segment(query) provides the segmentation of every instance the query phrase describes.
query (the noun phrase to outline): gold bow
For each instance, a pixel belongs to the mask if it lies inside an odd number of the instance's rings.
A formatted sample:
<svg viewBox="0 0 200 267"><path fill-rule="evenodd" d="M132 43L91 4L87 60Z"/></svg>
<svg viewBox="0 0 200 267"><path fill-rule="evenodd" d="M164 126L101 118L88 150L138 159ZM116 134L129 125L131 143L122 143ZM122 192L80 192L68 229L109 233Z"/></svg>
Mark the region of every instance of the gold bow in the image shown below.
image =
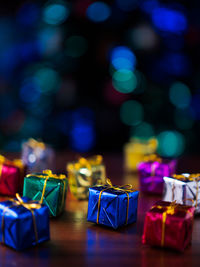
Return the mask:
<svg viewBox="0 0 200 267"><path fill-rule="evenodd" d="M158 162L162 162L162 159L155 154L152 154L144 156L144 161L148 162L152 162L157 161Z"/></svg>
<svg viewBox="0 0 200 267"><path fill-rule="evenodd" d="M183 211L190 214L192 218L193 214L188 210L185 209L187 208L176 203L176 201L172 201L169 206L166 206L156 205L151 208L152 211L154 208L161 209L165 209L165 210L162 215L162 229L161 240L161 244L162 248L164 246L165 238L165 227L166 223L167 215L174 215L176 211Z"/></svg>
<svg viewBox="0 0 200 267"><path fill-rule="evenodd" d="M90 170L92 169L92 165L100 165L102 163L103 159L104 158L100 155L96 155L94 156L89 158L85 158L83 157L79 158L77 162L73 164L73 163L68 164L68 169L69 171L78 170L81 168L88 168L86 169Z"/></svg>
<svg viewBox="0 0 200 267"><path fill-rule="evenodd" d="M19 168L21 175L23 175L24 169L24 165L21 159L14 159L13 161L9 160L5 157L2 155L0 155L0 177L2 173L2 170L3 164L8 164L6 165L13 166Z"/></svg>
<svg viewBox="0 0 200 267"><path fill-rule="evenodd" d="M178 180L185 181L195 181L196 183L197 190L196 191L196 196L195 196L196 198L195 207L197 207L198 201L199 186L198 182L199 184L200 177L200 173L195 173L197 174L191 174L188 176L186 176L182 174L174 174L173 177L174 178ZM173 195L172 193L172 200L174 200L174 191L175 187L173 183L172 191ZM194 203L194 199L185 199L191 201L193 203Z"/></svg>
<svg viewBox="0 0 200 267"><path fill-rule="evenodd" d="M43 142L40 142L32 138L31 137L28 141L28 146L29 146L34 149L38 148L43 149L45 149L46 146L45 145Z"/></svg>
<svg viewBox="0 0 200 267"><path fill-rule="evenodd" d="M118 186L113 186L113 185L110 179L106 179L106 184L103 186L107 188L102 189L99 194L98 205L97 218L96 222L97 224L99 223L100 207L101 201L101 197L103 192L109 189L113 189L115 190L124 192L127 196L127 204L126 221L126 225L128 222L128 218L129 202L129 196L128 192L134 192L134 190L132 190L132 185L130 184L128 184L120 186L116 185Z"/></svg>
<svg viewBox="0 0 200 267"><path fill-rule="evenodd" d="M41 208L41 204L37 202L32 201L26 202L25 203L21 197L20 197L18 193L16 195L16 199L11 199L9 200L13 202L13 204L4 208L2 215L2 222L1 226L2 234L2 242L5 243L5 239L4 232L5 221L4 216L5 216L5 212L12 207L17 206L22 206L30 211L32 215L34 230L36 243L38 243L38 234L36 221L34 211L35 209L39 209Z"/></svg>
<svg viewBox="0 0 200 267"><path fill-rule="evenodd" d="M65 204L64 203L64 198L66 186L66 176L63 174L58 175L54 174L53 174L51 170L43 170L43 174L29 174L25 177L30 177L35 176L39 178L45 179L43 188L42 193L41 200L40 198L40 203L43 203L43 201L46 189L47 181L49 178L53 178L63 180L64 184L62 198L62 203L61 205Z"/></svg>

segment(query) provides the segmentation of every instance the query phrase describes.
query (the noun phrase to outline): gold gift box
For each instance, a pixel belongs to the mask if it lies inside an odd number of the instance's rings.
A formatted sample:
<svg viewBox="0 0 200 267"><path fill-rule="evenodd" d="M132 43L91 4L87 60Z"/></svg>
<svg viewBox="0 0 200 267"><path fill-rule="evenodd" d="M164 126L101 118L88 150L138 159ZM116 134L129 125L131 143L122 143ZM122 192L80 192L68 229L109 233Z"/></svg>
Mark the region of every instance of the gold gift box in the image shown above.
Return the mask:
<svg viewBox="0 0 200 267"><path fill-rule="evenodd" d="M147 155L155 153L157 148L157 140L156 138L152 138L147 140L143 140L138 138L132 138L130 142L124 145L124 167L126 171L135 171L137 170L137 166L139 162L143 161L144 157Z"/></svg>
<svg viewBox="0 0 200 267"><path fill-rule="evenodd" d="M71 193L78 199L88 199L89 193L89 188L92 186L105 184L106 179L106 175L105 166L103 163L103 158L101 155L97 155L90 158L81 158L77 161L68 163L66 167L68 173L69 185Z"/></svg>

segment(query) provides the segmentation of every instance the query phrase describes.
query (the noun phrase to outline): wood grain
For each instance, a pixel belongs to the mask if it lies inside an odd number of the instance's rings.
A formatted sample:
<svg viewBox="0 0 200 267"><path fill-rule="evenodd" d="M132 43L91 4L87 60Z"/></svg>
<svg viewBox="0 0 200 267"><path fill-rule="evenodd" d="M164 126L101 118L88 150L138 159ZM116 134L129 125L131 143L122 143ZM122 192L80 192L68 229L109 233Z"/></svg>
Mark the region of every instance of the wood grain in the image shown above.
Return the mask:
<svg viewBox="0 0 200 267"><path fill-rule="evenodd" d="M0 246L0 267L15 266L32 266L37 267L56 266L60 267L69 266L111 266L139 266L146 267L159 266L164 267L177 266L199 266L200 256L200 217L195 217L192 245L186 249L184 253L175 252L171 250L154 248L146 246L141 243L145 213L154 203L160 197L150 196L140 194L138 210L138 218L137 223L115 230L90 223L86 221L87 213L87 201L77 201L69 193L67 198L65 212L59 217L50 221L51 240L36 247L27 250L23 252L17 252L3 245ZM116 184L130 183L134 185L134 189L138 187L138 179L136 174L125 174L123 171L123 163L121 155L104 155L108 177ZM75 156L73 154L63 153L57 155L57 170L64 171L66 162ZM179 167L179 171L184 171L184 167L188 166L188 171L196 171L199 167L195 165L193 159L189 158L181 161ZM184 163L191 162L191 166ZM1 200L6 198L1 197Z"/></svg>

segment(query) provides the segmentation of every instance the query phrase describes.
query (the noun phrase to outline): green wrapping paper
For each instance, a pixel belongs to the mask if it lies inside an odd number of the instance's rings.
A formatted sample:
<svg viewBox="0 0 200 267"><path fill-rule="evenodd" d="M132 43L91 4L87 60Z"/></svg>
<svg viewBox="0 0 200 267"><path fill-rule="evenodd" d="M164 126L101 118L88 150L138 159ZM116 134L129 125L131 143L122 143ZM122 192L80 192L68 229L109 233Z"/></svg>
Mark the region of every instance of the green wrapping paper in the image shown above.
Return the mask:
<svg viewBox="0 0 200 267"><path fill-rule="evenodd" d="M53 174L50 170L46 170L42 172L44 173L36 173L27 175L24 180L23 195L23 196L28 197L33 200L35 200L39 201L44 204L49 208L50 216L56 217L57 216L63 212L65 205L65 204L67 189L68 182L66 176L61 174L60 176Z"/></svg>
<svg viewBox="0 0 200 267"><path fill-rule="evenodd" d="M89 193L89 188L96 185L100 185L105 184L105 176L106 178L105 170L105 166L102 161L104 161L103 160L102 156L98 155L97 155L90 158L81 158L77 161L68 163L66 167L68 173L70 192L78 199L88 199Z"/></svg>

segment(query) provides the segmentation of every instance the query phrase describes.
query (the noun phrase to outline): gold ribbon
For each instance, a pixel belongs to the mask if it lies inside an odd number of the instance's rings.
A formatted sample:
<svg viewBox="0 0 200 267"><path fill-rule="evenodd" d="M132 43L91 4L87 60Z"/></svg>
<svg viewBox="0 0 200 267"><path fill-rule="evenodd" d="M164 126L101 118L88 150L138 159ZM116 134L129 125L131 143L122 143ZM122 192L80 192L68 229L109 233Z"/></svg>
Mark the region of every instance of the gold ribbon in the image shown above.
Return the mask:
<svg viewBox="0 0 200 267"><path fill-rule="evenodd" d="M38 148L43 149L45 149L46 146L45 145L43 142L40 142L32 138L30 138L27 143L28 145L29 146L34 149Z"/></svg>
<svg viewBox="0 0 200 267"><path fill-rule="evenodd" d="M191 174L188 176L186 176L182 174L174 174L173 177L174 178L178 180L185 181L195 181L196 183L197 190L196 191L196 196L195 207L197 207L198 201L199 186L198 182L199 184L200 177L200 173L195 173L197 174ZM194 203L194 199L185 199L191 201L193 203ZM174 200L174 193L173 196L172 200ZM173 189L172 189L173 191L175 190Z"/></svg>
<svg viewBox="0 0 200 267"><path fill-rule="evenodd" d="M35 174L36 175L32 174L29 174L25 177L30 177L35 176L39 178L45 179L43 188L42 193L41 200L40 198L40 203L43 203L43 201L46 189L47 181L49 178L60 179L58 180L63 180L64 184L62 198L62 203L61 205L65 204L64 203L64 198L66 186L66 176L63 174L58 175L54 174L53 174L51 170L45 170L44 169L43 174L37 174L39 175Z"/></svg>
<svg viewBox="0 0 200 267"><path fill-rule="evenodd" d="M30 211L32 215L34 230L36 243L38 243L38 234L36 222L34 211L35 209L39 209L41 208L41 204L37 202L32 201L26 202L25 203L21 197L20 197L18 193L16 195L16 199L11 199L9 200L13 202L13 204L4 208L2 215L2 223L1 227L2 233L2 242L5 243L4 231L5 221L4 216L5 218L5 212L10 208L16 206L22 206Z"/></svg>
<svg viewBox="0 0 200 267"><path fill-rule="evenodd" d="M101 155L96 155L94 156L89 158L85 158L83 157L79 158L77 162L73 164L73 163L68 164L68 169L69 171L78 170L81 168L88 168L86 169L90 170L92 169L92 165L98 165L102 164L103 158Z"/></svg>
<svg viewBox="0 0 200 267"><path fill-rule="evenodd" d="M161 240L161 244L162 248L164 246L165 238L165 230L167 215L174 215L176 211L185 211L185 212L190 214L192 218L193 214L188 210L186 210L186 208L178 204L176 204L176 201L172 201L174 202L171 202L169 206L166 206L156 205L151 208L152 211L154 208L161 209L165 209L165 210L162 215L162 229Z"/></svg>
<svg viewBox="0 0 200 267"><path fill-rule="evenodd" d="M2 155L0 155L0 176L2 175L2 171L3 165L4 164L11 166L13 166L19 168L20 172L21 175L25 175L23 174L24 170L24 165L21 159L14 159L13 161L9 160Z"/></svg>
<svg viewBox="0 0 200 267"><path fill-rule="evenodd" d="M162 162L162 158L159 157L155 154L152 154L144 156L144 161L148 162L152 162L156 161L161 163Z"/></svg>
<svg viewBox="0 0 200 267"><path fill-rule="evenodd" d="M97 221L96 219L96 221L97 225L99 223L100 207L101 201L101 197L103 192L110 189L114 189L115 190L124 192L127 196L127 204L126 221L126 225L128 222L128 218L129 202L129 196L128 192L133 192L135 191L131 189L132 187L132 185L130 184L128 184L120 186L113 186L111 181L110 179L106 179L106 184L103 186L107 187L103 189L100 191L98 202Z"/></svg>

